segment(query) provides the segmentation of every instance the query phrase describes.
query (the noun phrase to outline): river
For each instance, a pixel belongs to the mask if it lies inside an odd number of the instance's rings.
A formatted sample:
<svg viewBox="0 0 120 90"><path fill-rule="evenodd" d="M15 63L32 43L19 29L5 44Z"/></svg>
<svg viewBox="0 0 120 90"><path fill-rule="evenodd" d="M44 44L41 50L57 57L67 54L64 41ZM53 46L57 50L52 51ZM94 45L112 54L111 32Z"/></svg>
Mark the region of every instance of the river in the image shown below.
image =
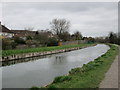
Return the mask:
<svg viewBox="0 0 120 90"><path fill-rule="evenodd" d="M98 45L77 50L63 53L56 54L44 56L45 57L39 57L30 59L30 58L26 60L20 60L22 61L21 63L19 59L18 62L19 62L18 64L16 60L13 65L5 66L1 67L2 69L2 87L5 88L31 88L32 86L36 86L40 87L48 84L53 81L53 80L56 76L60 76L63 75L68 74L68 73L72 68L81 67L82 67L82 65L94 60L95 59L107 52L109 48L109 46L102 44L98 44Z"/></svg>

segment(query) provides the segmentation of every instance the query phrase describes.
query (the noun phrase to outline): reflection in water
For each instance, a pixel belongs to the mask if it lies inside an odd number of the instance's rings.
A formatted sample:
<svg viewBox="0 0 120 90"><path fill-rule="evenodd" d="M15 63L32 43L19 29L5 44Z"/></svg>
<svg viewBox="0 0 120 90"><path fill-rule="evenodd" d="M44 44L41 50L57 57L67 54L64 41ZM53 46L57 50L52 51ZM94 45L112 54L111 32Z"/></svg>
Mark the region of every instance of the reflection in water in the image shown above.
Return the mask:
<svg viewBox="0 0 120 90"><path fill-rule="evenodd" d="M62 55L56 55L55 57L51 58L52 60L50 61L53 61L53 64L60 64L65 63L66 59L65 61L66 57Z"/></svg>
<svg viewBox="0 0 120 90"><path fill-rule="evenodd" d="M33 61L44 58L49 57L47 58L51 57L51 55L48 55L44 56L32 57L23 59L15 60L8 61L0 62L2 65L3 66L7 66L15 64L20 63L26 62Z"/></svg>
<svg viewBox="0 0 120 90"><path fill-rule="evenodd" d="M65 56L63 55L59 55L53 54L51 55L47 55L35 57L26 58L24 59L14 60L1 62L2 66L7 66L15 64L22 63L26 62L33 61L45 58L49 58L53 55L54 55L56 56L52 58L50 58L54 60L53 63L56 64L64 63Z"/></svg>
<svg viewBox="0 0 120 90"><path fill-rule="evenodd" d="M56 76L60 76L63 75L68 74L69 70L73 69L71 68L82 67L82 65L94 60L96 58L107 52L107 51L109 48L109 47L105 45L100 44L95 46L82 49L69 52L62 53L50 55L39 57L30 58L7 62L2 65L7 65L9 64L11 66L6 66L2 67L2 82L3 80L2 84L3 88L29 88L33 86L39 86L37 87L43 86L53 81L53 80ZM11 65L12 64L14 65Z"/></svg>

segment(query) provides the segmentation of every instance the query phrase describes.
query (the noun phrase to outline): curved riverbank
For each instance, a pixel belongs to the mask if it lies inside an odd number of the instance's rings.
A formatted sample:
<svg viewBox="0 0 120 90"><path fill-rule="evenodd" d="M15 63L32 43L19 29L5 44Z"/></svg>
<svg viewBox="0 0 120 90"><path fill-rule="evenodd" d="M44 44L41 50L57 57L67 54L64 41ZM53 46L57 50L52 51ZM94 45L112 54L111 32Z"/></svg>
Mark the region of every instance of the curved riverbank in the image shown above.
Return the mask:
<svg viewBox="0 0 120 90"><path fill-rule="evenodd" d="M27 58L40 56L53 54L58 53L66 52L80 49L85 48L90 46L94 46L97 44L82 44L78 45L68 45L62 46L50 47L36 48L21 50L9 50L3 51L2 56L3 54L2 59L1 61L3 61L1 62L6 61L15 60Z"/></svg>
<svg viewBox="0 0 120 90"><path fill-rule="evenodd" d="M84 65L82 64L86 64L95 59L106 53L110 48L109 46L102 44L98 44L95 46L93 46L81 49L68 52L61 53L49 55L38 57L29 58L25 59L15 60L8 62L6 62L6 66L2 67L2 71L3 79L2 77L3 83L3 88L30 88L34 85L41 87L48 84L53 81L55 77L68 74L69 72L72 68L81 67ZM21 61L23 61L19 63L15 63L18 62Z"/></svg>
<svg viewBox="0 0 120 90"><path fill-rule="evenodd" d="M53 82L54 83L50 83L52 84L46 86L46 88L98 88L100 83L104 78L105 77L105 73L107 72L115 58L118 53L118 47L114 46L115 45L110 45L111 48L106 52L108 53L106 53L100 57L96 59L95 60L88 63L89 64L84 64L82 68L78 68L72 69L73 70L69 71L69 75L65 76L60 76L55 78ZM35 88L37 87L32 87Z"/></svg>

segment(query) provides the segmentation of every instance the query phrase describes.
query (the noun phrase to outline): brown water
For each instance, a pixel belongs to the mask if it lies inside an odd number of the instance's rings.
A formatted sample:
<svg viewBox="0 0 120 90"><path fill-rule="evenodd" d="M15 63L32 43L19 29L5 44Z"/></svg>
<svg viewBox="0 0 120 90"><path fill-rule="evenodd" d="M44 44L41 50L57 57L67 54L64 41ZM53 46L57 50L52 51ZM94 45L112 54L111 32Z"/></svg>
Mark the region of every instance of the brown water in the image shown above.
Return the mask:
<svg viewBox="0 0 120 90"><path fill-rule="evenodd" d="M68 71L72 69L73 68L77 67L81 67L82 65L94 60L95 59L107 52L107 51L109 48L109 46L101 44L98 44L98 45L82 49L69 52L62 53L50 55L44 56L46 57L41 57L25 59L17 61L14 61L6 63L6 65L10 63L14 65L6 66L2 67L2 87L5 88L29 88L33 86L43 86L47 84L48 84L53 81L53 79L57 76L68 74Z"/></svg>

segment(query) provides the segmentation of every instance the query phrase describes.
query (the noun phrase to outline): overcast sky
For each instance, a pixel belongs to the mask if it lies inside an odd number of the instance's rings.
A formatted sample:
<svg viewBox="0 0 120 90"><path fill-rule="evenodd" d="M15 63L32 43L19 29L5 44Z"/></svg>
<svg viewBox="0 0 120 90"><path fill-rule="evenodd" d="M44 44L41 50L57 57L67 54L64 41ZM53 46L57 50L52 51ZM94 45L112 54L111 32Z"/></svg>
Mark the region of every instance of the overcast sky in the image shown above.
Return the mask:
<svg viewBox="0 0 120 90"><path fill-rule="evenodd" d="M68 20L71 22L70 33L74 33L77 29L78 30L84 35L82 36L107 36L110 31L117 32L118 30L118 3L116 2L94 2L84 2L86 3L80 2L74 2L76 3L71 2L61 3L62 2L52 3L54 2L46 3L41 3L43 2L36 3L30 2L32 3L26 2L27 3L23 2L24 3L18 2L20 3L3 3L2 6L2 24L5 24L8 28L13 29L19 29L17 30L23 29L26 27L30 27L31 29L33 26L35 30L39 29L40 30L50 28L50 21L55 18L63 18Z"/></svg>

